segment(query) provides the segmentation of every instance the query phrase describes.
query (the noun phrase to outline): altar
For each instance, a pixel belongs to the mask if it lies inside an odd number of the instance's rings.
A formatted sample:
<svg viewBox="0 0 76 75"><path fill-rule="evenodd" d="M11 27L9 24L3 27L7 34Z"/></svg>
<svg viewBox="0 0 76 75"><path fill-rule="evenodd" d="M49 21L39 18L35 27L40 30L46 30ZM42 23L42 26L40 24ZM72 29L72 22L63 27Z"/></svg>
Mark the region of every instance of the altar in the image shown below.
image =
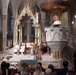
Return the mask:
<svg viewBox="0 0 76 75"><path fill-rule="evenodd" d="M8 62L12 65L16 65L19 64L22 60L25 61L28 65L32 64L30 65L36 65L38 61L39 62L42 62L43 67L46 68L48 68L46 67L50 64L53 64L55 68L58 68L56 69L63 67L61 65L62 59L56 58L53 57L52 53L50 54L42 54L38 54L38 58L39 58L39 55L40 55L40 58L42 59L39 59L38 60L36 54L23 54L23 49L21 54L17 53L17 50L14 51L14 49L16 49L18 48L13 48L13 50L11 50L9 51L8 49L8 54L10 52L11 54L11 52L14 54L6 55L5 55L3 60L1 61L5 61ZM13 51L14 52L12 52L12 51Z"/></svg>
<svg viewBox="0 0 76 75"><path fill-rule="evenodd" d="M54 58L49 55L42 55L41 58L42 56L42 60L39 62L42 62L44 68L47 68L49 64L55 65L54 66L55 69L60 69L62 66L62 64L61 64L63 60L62 59Z"/></svg>

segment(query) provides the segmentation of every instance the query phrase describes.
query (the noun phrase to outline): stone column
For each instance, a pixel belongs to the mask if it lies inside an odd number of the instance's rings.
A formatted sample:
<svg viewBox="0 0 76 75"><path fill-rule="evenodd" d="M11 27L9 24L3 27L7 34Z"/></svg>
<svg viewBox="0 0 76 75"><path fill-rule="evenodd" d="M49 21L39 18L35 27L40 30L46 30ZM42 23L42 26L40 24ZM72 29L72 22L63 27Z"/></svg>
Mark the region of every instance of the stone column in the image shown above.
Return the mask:
<svg viewBox="0 0 76 75"><path fill-rule="evenodd" d="M18 26L16 20L16 18L14 18L14 33L13 42L13 46L16 46L18 43Z"/></svg>
<svg viewBox="0 0 76 75"><path fill-rule="evenodd" d="M63 58L62 60L62 55L61 51L57 50L59 51L54 50L52 53L53 57L55 60L53 61L56 61L60 69L61 67L62 69L62 62Z"/></svg>
<svg viewBox="0 0 76 75"><path fill-rule="evenodd" d="M20 28L19 31L19 44L22 43L22 28Z"/></svg>
<svg viewBox="0 0 76 75"><path fill-rule="evenodd" d="M7 16L8 15L4 14L2 16L2 22L3 28L2 26L3 30L2 28L3 32L2 30L3 34L3 50L6 50L7 42Z"/></svg>
<svg viewBox="0 0 76 75"><path fill-rule="evenodd" d="M62 26L68 26L68 12L66 12L62 14L61 18Z"/></svg>
<svg viewBox="0 0 76 75"><path fill-rule="evenodd" d="M68 26L69 24L68 29L71 34L73 30L72 23L72 15L73 17L72 12L72 8L69 12L68 10Z"/></svg>
<svg viewBox="0 0 76 75"><path fill-rule="evenodd" d="M39 36L38 42L39 47L41 43L41 29L39 24L38 33L38 38Z"/></svg>
<svg viewBox="0 0 76 75"><path fill-rule="evenodd" d="M31 42L31 37L30 39L31 35L31 28L32 24L31 26L31 20L28 20L27 23L27 42Z"/></svg>
<svg viewBox="0 0 76 75"><path fill-rule="evenodd" d="M0 14L0 33L2 30L1 19L2 16Z"/></svg>
<svg viewBox="0 0 76 75"><path fill-rule="evenodd" d="M41 38L43 42L46 42L46 35L44 31L45 25L45 13L41 12L41 16L42 22L41 33L42 34Z"/></svg>
<svg viewBox="0 0 76 75"><path fill-rule="evenodd" d="M62 58L62 54L60 50L59 53L59 58Z"/></svg>
<svg viewBox="0 0 76 75"><path fill-rule="evenodd" d="M35 26L35 42L38 46L38 38L39 40L38 33L39 25L37 23Z"/></svg>
<svg viewBox="0 0 76 75"><path fill-rule="evenodd" d="M34 28L35 26L35 42L37 45L38 47L40 45L41 41L41 35L40 24L35 24Z"/></svg>

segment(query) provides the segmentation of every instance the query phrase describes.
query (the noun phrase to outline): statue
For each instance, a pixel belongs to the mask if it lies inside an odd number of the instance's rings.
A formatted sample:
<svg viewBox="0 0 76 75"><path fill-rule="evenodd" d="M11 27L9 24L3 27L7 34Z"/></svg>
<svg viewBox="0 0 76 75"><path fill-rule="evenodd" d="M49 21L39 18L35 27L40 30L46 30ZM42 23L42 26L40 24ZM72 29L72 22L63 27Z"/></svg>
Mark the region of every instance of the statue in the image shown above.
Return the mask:
<svg viewBox="0 0 76 75"><path fill-rule="evenodd" d="M56 15L54 15L53 18L53 26L60 26L61 25L61 21L60 21L58 16Z"/></svg>

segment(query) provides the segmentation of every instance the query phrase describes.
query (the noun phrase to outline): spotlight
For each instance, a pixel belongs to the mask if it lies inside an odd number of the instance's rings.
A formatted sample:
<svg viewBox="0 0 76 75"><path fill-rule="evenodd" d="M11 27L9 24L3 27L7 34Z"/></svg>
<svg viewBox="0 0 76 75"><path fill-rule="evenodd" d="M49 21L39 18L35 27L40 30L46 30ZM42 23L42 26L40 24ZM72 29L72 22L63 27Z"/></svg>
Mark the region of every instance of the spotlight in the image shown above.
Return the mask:
<svg viewBox="0 0 76 75"><path fill-rule="evenodd" d="M74 16L75 18L76 20L76 15Z"/></svg>
<svg viewBox="0 0 76 75"><path fill-rule="evenodd" d="M74 21L72 21L72 24L74 24Z"/></svg>

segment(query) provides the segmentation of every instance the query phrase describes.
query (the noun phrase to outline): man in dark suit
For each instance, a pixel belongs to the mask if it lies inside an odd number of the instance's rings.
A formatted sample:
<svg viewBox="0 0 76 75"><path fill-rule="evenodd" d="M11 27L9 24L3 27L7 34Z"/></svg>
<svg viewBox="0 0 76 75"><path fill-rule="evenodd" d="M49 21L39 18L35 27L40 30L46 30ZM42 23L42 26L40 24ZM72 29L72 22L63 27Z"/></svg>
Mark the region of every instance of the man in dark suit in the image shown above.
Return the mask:
<svg viewBox="0 0 76 75"><path fill-rule="evenodd" d="M67 61L63 61L63 65L64 69L63 67L62 69L58 71L57 75L66 75L68 72L68 62Z"/></svg>

